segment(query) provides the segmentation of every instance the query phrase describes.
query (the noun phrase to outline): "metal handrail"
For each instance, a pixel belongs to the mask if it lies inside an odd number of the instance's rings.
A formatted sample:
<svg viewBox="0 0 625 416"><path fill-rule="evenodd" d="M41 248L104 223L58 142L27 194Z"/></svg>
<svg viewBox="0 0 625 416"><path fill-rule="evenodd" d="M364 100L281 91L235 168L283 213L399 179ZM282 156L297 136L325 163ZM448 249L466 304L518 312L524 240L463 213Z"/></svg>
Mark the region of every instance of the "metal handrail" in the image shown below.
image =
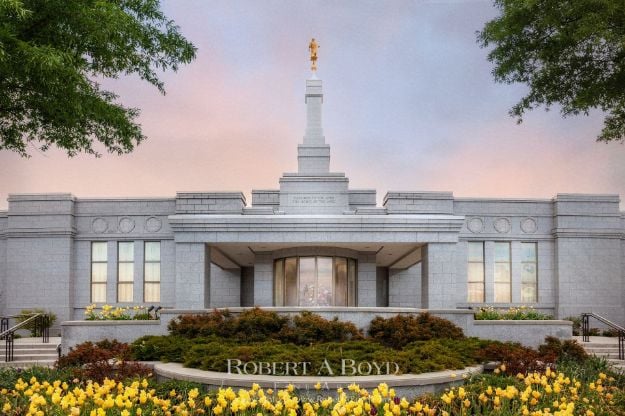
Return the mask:
<svg viewBox="0 0 625 416"><path fill-rule="evenodd" d="M594 313L582 313L582 337L583 342L590 342L590 327L589 320L591 317L601 322L611 328L617 331L618 335L618 348L619 360L625 360L625 328L621 326L610 321L609 320Z"/></svg>
<svg viewBox="0 0 625 416"><path fill-rule="evenodd" d="M5 339L5 362L13 361L14 357L14 333L18 330L23 328L29 323L34 322L35 326L35 335L39 334L42 338L43 343L49 343L49 325L50 319L49 315L40 313L35 313L27 319L19 323L8 329L3 330L0 334L0 340ZM8 317L2 317L2 330L6 326L8 326ZM21 317L26 315L17 315Z"/></svg>

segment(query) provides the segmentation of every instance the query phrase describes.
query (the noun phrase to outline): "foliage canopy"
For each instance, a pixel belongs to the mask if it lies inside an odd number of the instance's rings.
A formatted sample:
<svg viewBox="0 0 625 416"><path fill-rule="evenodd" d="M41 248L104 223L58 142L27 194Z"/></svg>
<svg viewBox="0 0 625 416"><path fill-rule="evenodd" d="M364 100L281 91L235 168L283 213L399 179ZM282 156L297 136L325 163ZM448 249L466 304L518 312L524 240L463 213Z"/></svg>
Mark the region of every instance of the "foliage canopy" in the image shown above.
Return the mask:
<svg viewBox="0 0 625 416"><path fill-rule="evenodd" d="M625 2L610 0L495 0L494 4L500 10L500 16L488 22L478 36L478 41L482 47L494 46L488 56L489 61L495 64L493 74L496 81L504 83L523 83L529 86L529 92L509 111L521 123L524 112L543 105L548 109L556 103L560 105L562 116L587 114L593 109L600 109L606 114L602 131L598 136L599 141L623 141L625 137Z"/></svg>
<svg viewBox="0 0 625 416"><path fill-rule="evenodd" d="M179 28L161 12L158 0L0 0L0 148L28 155L28 144L45 151L54 145L64 150L71 156L82 152L99 155L93 145L98 140L107 151L120 154L129 152L145 138L137 121L138 109L125 107L116 102L117 95L101 88L98 80L133 74L158 88L161 93L165 92L163 83L158 79L157 72L169 69L176 71L179 65L193 61L196 48L179 33Z"/></svg>

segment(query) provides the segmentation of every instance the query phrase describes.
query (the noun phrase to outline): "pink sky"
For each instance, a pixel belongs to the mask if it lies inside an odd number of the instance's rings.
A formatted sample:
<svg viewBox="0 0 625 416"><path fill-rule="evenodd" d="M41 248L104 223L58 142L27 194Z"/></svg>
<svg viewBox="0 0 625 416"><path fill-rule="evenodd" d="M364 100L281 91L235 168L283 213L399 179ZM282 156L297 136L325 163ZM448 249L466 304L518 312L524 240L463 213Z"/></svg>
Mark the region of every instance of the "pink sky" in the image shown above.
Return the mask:
<svg viewBox="0 0 625 416"><path fill-rule="evenodd" d="M332 149L332 170L346 172L354 188L377 188L379 201L387 190L452 190L456 196L549 198L560 192L625 194L625 147L619 143L605 144L594 142L602 123L600 113L563 120L556 111L534 110L520 126L506 112L524 93L524 86L504 86L493 83L485 52L476 45L474 32L495 14L489 2L394 2L384 7L375 2L304 2L300 3L217 1L213 2L165 2L165 11L198 48L198 59L175 74L164 74L168 95L160 96L155 89L131 77L107 83L125 105L142 108L140 120L148 139L130 155L70 158L56 150L41 154L35 148L28 160L2 150L0 157L0 209L5 209L8 193L70 192L79 197L174 196L176 191L205 190L238 190L248 194L254 188L277 188L281 173L296 170L296 148L303 135L305 111L303 100L304 84L308 72L307 43L312 36L320 41L319 76L324 82L324 130Z"/></svg>

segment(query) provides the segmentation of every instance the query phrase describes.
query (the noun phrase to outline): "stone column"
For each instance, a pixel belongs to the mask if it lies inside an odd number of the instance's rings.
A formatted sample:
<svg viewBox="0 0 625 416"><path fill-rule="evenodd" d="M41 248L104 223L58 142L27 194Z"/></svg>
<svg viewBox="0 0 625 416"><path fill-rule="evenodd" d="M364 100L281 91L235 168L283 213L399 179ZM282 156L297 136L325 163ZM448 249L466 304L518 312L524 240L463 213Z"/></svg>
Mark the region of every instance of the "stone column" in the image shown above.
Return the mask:
<svg viewBox="0 0 625 416"><path fill-rule="evenodd" d="M254 306L273 306L273 259L271 253L260 253L255 255L254 274L254 279L253 288L254 292L253 299Z"/></svg>
<svg viewBox="0 0 625 416"><path fill-rule="evenodd" d="M421 307L429 309L454 309L460 303L466 303L466 282L459 282L456 278L456 243L430 243L423 248L422 283L422 300Z"/></svg>
<svg viewBox="0 0 625 416"><path fill-rule="evenodd" d="M390 270L389 275L389 307L404 307L421 308L421 285L422 281L421 268L421 263L413 265L409 268L400 270Z"/></svg>
<svg viewBox="0 0 625 416"><path fill-rule="evenodd" d="M74 303L74 237L76 232L74 214L74 197L69 194L22 194L9 195L5 234L6 238L6 266L5 285L0 288L4 302L3 314L11 315L20 313L22 309L31 309L40 308L54 313L58 316L52 333L57 334L59 323L72 318L72 307Z"/></svg>
<svg viewBox="0 0 625 416"><path fill-rule="evenodd" d="M175 307L182 309L202 309L209 308L210 304L210 247L203 243L176 243L176 286Z"/></svg>
<svg viewBox="0 0 625 416"><path fill-rule="evenodd" d="M377 303L376 299L377 293L377 284L376 261L375 253L360 253L358 257L357 275L357 289L358 293L357 300L357 306L362 307L366 307L368 306L375 307Z"/></svg>

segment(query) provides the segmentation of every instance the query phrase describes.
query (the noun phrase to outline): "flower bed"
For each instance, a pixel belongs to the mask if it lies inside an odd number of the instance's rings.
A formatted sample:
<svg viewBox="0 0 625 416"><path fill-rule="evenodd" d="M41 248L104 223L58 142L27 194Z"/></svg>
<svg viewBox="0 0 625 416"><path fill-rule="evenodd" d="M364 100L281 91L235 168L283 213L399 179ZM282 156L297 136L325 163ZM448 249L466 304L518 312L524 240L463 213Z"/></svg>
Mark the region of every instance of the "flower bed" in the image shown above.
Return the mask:
<svg viewBox="0 0 625 416"><path fill-rule="evenodd" d="M480 308L475 315L475 320L551 320L554 318L549 315L541 313L528 306L512 307L505 310L497 309L491 306L488 307Z"/></svg>
<svg viewBox="0 0 625 416"><path fill-rule="evenodd" d="M498 369L499 374L476 376L467 381L463 386L450 389L442 394L419 397L399 397L393 388L383 383L369 390L354 384L345 389L338 389L332 397L320 383L311 388L318 393L312 398L290 385L283 389L262 389L257 384L248 389L223 388L206 393L192 383L175 383L155 384L150 378L131 381L106 380L101 383L67 378L67 374L32 370L19 374L11 370L0 371L0 405L3 415L14 416L27 414L96 416L115 415L127 416L136 415L182 415L191 416L204 415L227 416L243 415L270 416L368 416L385 415L392 416L525 415L623 415L625 407L624 380L606 371L597 360L583 366L563 365L561 371L546 370L527 374L510 375L507 368Z"/></svg>
<svg viewBox="0 0 625 416"><path fill-rule="evenodd" d="M147 306L120 307L116 307L106 304L101 307L99 312L96 304L91 304L86 307L85 313L85 319L90 321L95 320L150 320L157 319L157 317L150 314Z"/></svg>

